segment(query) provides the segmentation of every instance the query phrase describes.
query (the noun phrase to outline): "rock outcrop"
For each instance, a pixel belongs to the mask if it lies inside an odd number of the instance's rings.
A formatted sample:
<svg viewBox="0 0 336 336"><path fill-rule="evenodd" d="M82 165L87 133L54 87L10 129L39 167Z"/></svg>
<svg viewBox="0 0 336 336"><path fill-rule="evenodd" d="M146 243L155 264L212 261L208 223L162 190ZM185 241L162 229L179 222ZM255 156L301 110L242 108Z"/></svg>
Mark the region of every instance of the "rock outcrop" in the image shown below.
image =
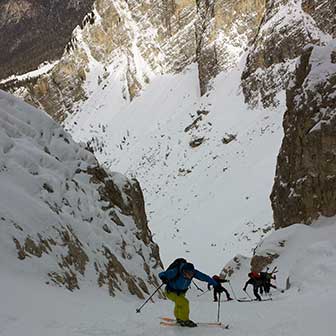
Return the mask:
<svg viewBox="0 0 336 336"><path fill-rule="evenodd" d="M78 1L70 0L2 0L0 3L0 33L1 37L0 44L0 79L6 78L10 75L24 73L36 69L42 62L60 59L63 53L65 46L70 39L73 31L77 25L81 25L84 17L90 12L94 0L84 0Z"/></svg>
<svg viewBox="0 0 336 336"><path fill-rule="evenodd" d="M85 283L106 287L111 295L116 295L118 291L127 291L141 298L159 284L155 274L162 268L158 247L153 241L147 222L141 188L136 180L130 180L118 173L112 173L105 170L100 166L93 154L83 147L73 142L71 136L45 114L9 95L0 91L0 182L1 186L0 195L1 202L0 217L0 248L2 257L6 257L10 269L23 270L30 269L47 283L63 286L70 290L79 289Z"/></svg>
<svg viewBox="0 0 336 336"><path fill-rule="evenodd" d="M266 10L257 36L252 46L247 59L245 69L242 75L242 85L246 102L251 105L254 106L260 103L265 107L279 104L277 94L283 90L287 89L289 83L293 76L296 61L301 55L305 47L310 44L321 45L328 43L335 31L336 22L335 21L336 5L334 1L328 0L323 2L311 0L270 0L266 2Z"/></svg>
<svg viewBox="0 0 336 336"><path fill-rule="evenodd" d="M279 228L288 226L295 223L304 223L308 224L320 216L336 216L336 111L336 39L322 47L308 47L300 58L295 73L295 79L287 93L287 110L285 114L283 126L285 134L278 159L275 181L271 197L274 216L275 227Z"/></svg>

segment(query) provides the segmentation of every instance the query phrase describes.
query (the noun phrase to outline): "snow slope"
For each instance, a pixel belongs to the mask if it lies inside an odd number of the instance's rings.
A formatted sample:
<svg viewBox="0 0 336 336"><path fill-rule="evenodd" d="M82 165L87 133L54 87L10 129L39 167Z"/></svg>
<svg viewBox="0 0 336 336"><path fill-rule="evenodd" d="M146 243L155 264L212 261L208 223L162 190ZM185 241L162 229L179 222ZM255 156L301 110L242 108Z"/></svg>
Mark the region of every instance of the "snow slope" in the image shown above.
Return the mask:
<svg viewBox="0 0 336 336"><path fill-rule="evenodd" d="M78 107L79 112L66 119L65 127L78 140L89 140L95 149L98 159L106 165L138 179L144 191L147 212L151 229L155 235L154 239L160 245L162 260L166 264L177 256L183 256L193 261L206 271L220 270L225 263L238 253L249 255L252 249L272 226L272 213L269 200L274 175L276 158L282 137L282 117L285 109L283 103L276 109L263 109L249 110L240 91L240 77L245 61L245 55L238 66L229 72L220 74L214 82L212 91L204 97L199 96L197 69L194 65L177 75L164 75L153 79L140 96L129 103L122 100L121 94L117 95L115 89L119 86L118 76L112 76L98 87L96 83L97 72L88 83L87 91L92 93L84 104ZM204 138L200 146L192 148L189 142ZM226 145L223 140L231 136L236 138ZM112 74L114 69L107 69Z"/></svg>
<svg viewBox="0 0 336 336"><path fill-rule="evenodd" d="M336 293L334 285L336 278L336 245L334 239L336 232L335 218L323 219L311 226L297 225L273 233L260 248L276 250L281 254L276 263L280 271L278 275L278 286L282 287L284 283L282 278L291 277L291 288L283 294L273 291L273 301L244 303L234 301L221 303L221 321L231 324L229 330L199 327L195 329L167 328L159 326L159 316L172 316L172 304L168 301L158 300L145 306L140 314L136 314L135 309L143 302L126 296L118 299L111 299L100 291L92 289L85 291L71 293L58 288L42 287L37 281L2 274L1 279L0 294L3 303L0 307L0 336L39 335L99 336L116 335L130 336L159 335L221 335L276 336L285 335L308 336L333 336L336 325L334 314L334 306L336 302ZM217 304L211 302L212 297L209 293L197 298L198 292L193 289L187 293L191 303L191 318L197 321L217 321ZM231 282L237 296L243 295L241 289L246 279L246 273L243 269ZM277 243L282 240L286 240L286 247L281 249ZM201 287L206 288L202 283L198 283Z"/></svg>

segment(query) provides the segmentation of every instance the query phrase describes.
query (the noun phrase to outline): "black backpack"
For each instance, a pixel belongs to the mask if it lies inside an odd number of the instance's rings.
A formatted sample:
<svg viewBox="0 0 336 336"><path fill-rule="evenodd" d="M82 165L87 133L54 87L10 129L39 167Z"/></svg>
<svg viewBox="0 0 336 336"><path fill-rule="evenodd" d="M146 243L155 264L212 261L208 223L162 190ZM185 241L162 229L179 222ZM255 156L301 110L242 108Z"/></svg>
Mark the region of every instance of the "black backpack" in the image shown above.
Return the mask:
<svg viewBox="0 0 336 336"><path fill-rule="evenodd" d="M186 263L187 263L186 259L182 258L178 258L176 259L170 264L166 270L166 271L169 270L176 268L177 268L177 272L176 276L172 279L170 280L174 280L178 278L180 274L180 268L181 264Z"/></svg>

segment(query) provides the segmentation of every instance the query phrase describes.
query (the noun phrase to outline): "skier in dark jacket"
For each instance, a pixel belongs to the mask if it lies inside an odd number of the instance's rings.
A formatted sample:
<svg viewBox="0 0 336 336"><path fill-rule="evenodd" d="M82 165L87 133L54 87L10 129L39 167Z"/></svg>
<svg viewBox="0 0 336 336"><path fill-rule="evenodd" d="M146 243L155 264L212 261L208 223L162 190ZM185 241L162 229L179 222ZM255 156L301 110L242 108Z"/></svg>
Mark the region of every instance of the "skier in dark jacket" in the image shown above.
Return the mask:
<svg viewBox="0 0 336 336"><path fill-rule="evenodd" d="M250 272L248 275L250 279L245 283L243 290L246 292L247 287L248 285L252 285L253 287L253 292L256 298L256 300L260 301L262 300L259 294L258 295L258 290L261 286L262 285L262 281L259 273L254 272Z"/></svg>
<svg viewBox="0 0 336 336"><path fill-rule="evenodd" d="M193 264L187 262L183 262L177 266L171 269L167 269L166 271L159 273L159 278L166 284L165 293L168 299L175 303L174 314L177 323L182 326L189 327L195 327L198 325L189 319L189 302L185 296L193 278L206 282L216 288L221 285L209 276L195 269Z"/></svg>
<svg viewBox="0 0 336 336"><path fill-rule="evenodd" d="M271 287L277 289L277 287L271 283L271 280L276 278L276 276L271 274L272 273L264 272L260 272L260 278L261 282L260 289L260 294L263 294L264 291L267 295L268 294L270 293L270 289Z"/></svg>
<svg viewBox="0 0 336 336"><path fill-rule="evenodd" d="M276 274L278 271L277 266L275 266L272 271L269 271L269 267L267 267L266 271L262 272L260 272L261 281L262 283L260 287L260 292L262 295L264 291L267 294L271 293L270 292L270 288L273 288L278 290L282 293L285 291L282 289L278 289L277 286L273 285L271 282L271 280L276 280Z"/></svg>
<svg viewBox="0 0 336 336"><path fill-rule="evenodd" d="M219 286L213 290L214 302L217 302L218 300L218 295L222 293L223 292L225 293L228 301L233 300L230 296L229 292L222 286L221 285ZM229 281L224 279L217 275L215 275L212 277L217 283L221 284L222 283L229 282ZM208 290L211 290L211 286L212 285L208 284Z"/></svg>

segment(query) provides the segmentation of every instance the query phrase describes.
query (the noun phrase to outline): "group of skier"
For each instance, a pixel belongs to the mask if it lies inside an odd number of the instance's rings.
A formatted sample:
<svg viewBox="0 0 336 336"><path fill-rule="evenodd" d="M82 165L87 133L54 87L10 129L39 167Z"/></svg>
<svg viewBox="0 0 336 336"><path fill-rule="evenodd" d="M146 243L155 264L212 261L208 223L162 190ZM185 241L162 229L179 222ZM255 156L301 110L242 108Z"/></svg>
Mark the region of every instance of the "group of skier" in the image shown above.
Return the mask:
<svg viewBox="0 0 336 336"><path fill-rule="evenodd" d="M211 277L208 275L197 270L192 263L187 262L184 258L178 258L164 271L159 273L159 277L165 286L165 294L168 299L175 303L174 314L177 324L184 327L196 327L197 323L189 319L189 302L185 295L190 286L193 279L196 279L208 283L208 291L213 287L213 294L214 302L220 301L220 294L224 292L228 301L233 300L227 290L221 284L229 281L217 275ZM270 288L277 288L270 281L275 278L276 268L270 273L268 267L266 272L259 272L261 273L251 272L248 274L249 278L243 289L245 293L248 285L253 285L253 293L258 301L262 300L259 294L268 293L270 292Z"/></svg>
<svg viewBox="0 0 336 336"><path fill-rule="evenodd" d="M259 293L261 294L266 293L264 294L269 294L270 292L270 288L274 288L276 289L277 287L271 283L272 278L274 281L276 278L275 273L277 272L277 268L275 267L272 272L269 272L269 269L267 268L266 272L261 272L259 273L255 272L251 272L248 274L249 278L245 285L243 289L246 293L247 286L252 284L253 288L253 292L256 298L256 300L261 301L262 299Z"/></svg>

